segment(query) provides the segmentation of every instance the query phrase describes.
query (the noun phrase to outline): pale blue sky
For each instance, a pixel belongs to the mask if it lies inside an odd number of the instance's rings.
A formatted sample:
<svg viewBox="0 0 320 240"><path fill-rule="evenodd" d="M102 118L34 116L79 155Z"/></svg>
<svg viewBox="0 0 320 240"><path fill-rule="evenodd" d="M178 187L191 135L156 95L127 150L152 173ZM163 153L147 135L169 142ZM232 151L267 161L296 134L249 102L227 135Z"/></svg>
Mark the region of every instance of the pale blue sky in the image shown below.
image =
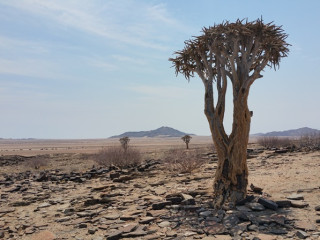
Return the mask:
<svg viewBox="0 0 320 240"><path fill-rule="evenodd" d="M179 130L200 135L210 135L209 127L203 112L203 86L201 80L197 77L188 82L181 76L176 77L168 58L173 56L173 52L183 48L185 40L199 34L203 26L208 26L227 20L233 21L239 18L247 18L251 21L261 17L267 22L273 21L289 34L287 41L291 44L289 57L282 60L279 70L266 69L263 78L256 81L252 87L249 99L249 108L254 111L251 127L251 133L285 130L307 126L320 129L320 86L318 74L320 66L320 0L301 1L295 0L265 1L171 0L116 0L112 1L102 0L0 0L0 137L7 138L104 138L127 131L151 130L163 126L169 126ZM228 112L226 116L226 130L230 131L232 106L228 104Z"/></svg>

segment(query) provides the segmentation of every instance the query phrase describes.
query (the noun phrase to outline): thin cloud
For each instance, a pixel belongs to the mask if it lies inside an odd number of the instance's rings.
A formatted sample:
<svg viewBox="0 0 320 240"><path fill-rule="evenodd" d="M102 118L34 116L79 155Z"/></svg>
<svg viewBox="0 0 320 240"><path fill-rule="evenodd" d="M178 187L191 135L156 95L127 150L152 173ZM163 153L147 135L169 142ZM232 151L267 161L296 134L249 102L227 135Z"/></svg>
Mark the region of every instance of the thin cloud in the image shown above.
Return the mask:
<svg viewBox="0 0 320 240"><path fill-rule="evenodd" d="M134 14L130 8L125 8L125 12L119 10L119 8L123 8L126 4L130 5L130 2L123 1L118 4L114 4L110 6L107 4L104 5L104 12L101 12L101 6L94 5L94 2L78 1L53 1L31 0L11 0L2 3L2 4L43 17L47 18L61 25L63 25L108 39L114 40L125 44L160 50L166 50L168 49L166 45L155 41L154 29L150 28L147 20L152 19L153 23L164 24L171 28L177 26L177 22L172 18L171 18L163 5L157 5L153 6L140 4L139 8L140 19L136 19L127 24L129 27L125 29L122 23L117 21L123 16L130 18ZM148 34L149 38L144 37L137 31L130 31L130 29L144 31L149 30L146 34ZM107 14L112 16L113 12L120 12L121 16L107 17L103 16Z"/></svg>

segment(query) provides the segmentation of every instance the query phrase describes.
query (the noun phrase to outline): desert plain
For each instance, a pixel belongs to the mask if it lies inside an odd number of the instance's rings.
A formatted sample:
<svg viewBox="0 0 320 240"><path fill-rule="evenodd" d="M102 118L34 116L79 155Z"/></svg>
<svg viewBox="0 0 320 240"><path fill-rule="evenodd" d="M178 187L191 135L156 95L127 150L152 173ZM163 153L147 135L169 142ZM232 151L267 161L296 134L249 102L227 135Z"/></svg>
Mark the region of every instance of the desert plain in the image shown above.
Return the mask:
<svg viewBox="0 0 320 240"><path fill-rule="evenodd" d="M180 138L132 138L129 146L142 152L142 162L138 166L124 169L99 166L95 160L95 154L101 149L119 145L119 139L59 140L40 140L34 139L20 140L0 139L0 239L46 240L61 239L91 240L114 239L208 239L320 239L320 150L290 149L267 149L257 144L253 138L248 145L248 161L249 175L248 198L246 202L240 203L234 208L214 209L211 203L213 182L217 161L210 137L194 136L190 143L190 151L199 150L204 164L189 173L169 170L163 158L172 149L186 147ZM45 163L36 169L32 163L35 158Z"/></svg>

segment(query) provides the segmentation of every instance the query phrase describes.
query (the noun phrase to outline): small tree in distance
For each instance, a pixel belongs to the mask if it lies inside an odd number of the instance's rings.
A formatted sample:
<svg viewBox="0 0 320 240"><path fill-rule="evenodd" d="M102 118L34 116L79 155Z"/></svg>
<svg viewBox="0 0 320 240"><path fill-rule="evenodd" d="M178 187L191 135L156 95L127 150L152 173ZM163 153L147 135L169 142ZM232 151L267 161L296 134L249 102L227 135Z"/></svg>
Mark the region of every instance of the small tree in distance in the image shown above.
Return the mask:
<svg viewBox="0 0 320 240"><path fill-rule="evenodd" d="M130 138L126 136L127 137L123 137L118 140L120 141L122 148L126 151L128 149L128 145L130 140Z"/></svg>
<svg viewBox="0 0 320 240"><path fill-rule="evenodd" d="M202 29L203 34L185 42L185 46L183 50L175 52L175 58L169 58L175 68L176 74L181 73L188 81L196 72L205 86L204 111L210 127L212 137L218 157L218 166L215 174L214 187L214 204L218 209L226 202L234 203L245 198L248 184L247 151L247 146L249 138L250 124L252 115L248 108L247 102L250 88L254 81L263 77L261 73L266 66L277 68L282 57L287 57L289 44L285 41L287 37L282 28L271 23L265 24L261 18L251 22L238 20L234 23L227 22ZM227 135L224 128L225 99L228 80L233 92L233 122L231 134ZM217 89L215 99L213 90L214 82Z"/></svg>
<svg viewBox="0 0 320 240"><path fill-rule="evenodd" d="M183 143L184 141L186 145L186 149L189 149L189 143L192 138L190 135L186 135L181 138L183 141Z"/></svg>

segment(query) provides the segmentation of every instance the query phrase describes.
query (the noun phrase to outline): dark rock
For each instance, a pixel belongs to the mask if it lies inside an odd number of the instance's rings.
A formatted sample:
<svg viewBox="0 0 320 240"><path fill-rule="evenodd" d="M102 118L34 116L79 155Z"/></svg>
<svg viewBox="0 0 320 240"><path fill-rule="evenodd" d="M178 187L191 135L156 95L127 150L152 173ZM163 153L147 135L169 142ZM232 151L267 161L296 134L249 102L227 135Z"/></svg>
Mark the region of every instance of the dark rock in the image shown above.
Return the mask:
<svg viewBox="0 0 320 240"><path fill-rule="evenodd" d="M269 232L269 233L277 235L284 235L288 233L286 230L282 229L271 229Z"/></svg>
<svg viewBox="0 0 320 240"><path fill-rule="evenodd" d="M85 223L81 223L77 226L80 228L87 228L87 224Z"/></svg>
<svg viewBox="0 0 320 240"><path fill-rule="evenodd" d="M155 203L152 205L152 209L155 210L160 210L164 208L169 205L171 205L171 201L165 201L163 202Z"/></svg>
<svg viewBox="0 0 320 240"><path fill-rule="evenodd" d="M315 207L315 211L320 211L320 205Z"/></svg>
<svg viewBox="0 0 320 240"><path fill-rule="evenodd" d="M306 232L299 230L296 232L296 236L301 239L304 239L308 237L309 236Z"/></svg>
<svg viewBox="0 0 320 240"><path fill-rule="evenodd" d="M250 202L254 200L254 196L252 195L248 195L247 197L242 200L237 202L236 205L240 205L238 206L243 205L246 203Z"/></svg>
<svg viewBox="0 0 320 240"><path fill-rule="evenodd" d="M117 230L112 232L111 232L107 235L106 236L106 240L116 240L120 239L122 234L123 234L123 231L121 230Z"/></svg>
<svg viewBox="0 0 320 240"><path fill-rule="evenodd" d="M320 223L320 219L316 219L316 223Z"/></svg>
<svg viewBox="0 0 320 240"><path fill-rule="evenodd" d="M280 208L287 208L291 207L291 201L289 200L278 200L280 201L275 201L275 202L278 206Z"/></svg>
<svg viewBox="0 0 320 240"><path fill-rule="evenodd" d="M250 188L251 190L256 193L261 194L263 190L262 188L255 186L252 184L251 183Z"/></svg>
<svg viewBox="0 0 320 240"><path fill-rule="evenodd" d="M259 198L258 201L258 203L262 204L265 207L273 210L277 210L278 206L275 202L267 199L261 198Z"/></svg>
<svg viewBox="0 0 320 240"><path fill-rule="evenodd" d="M120 177L120 173L118 172L113 172L115 173L110 173L110 176L111 180L115 179Z"/></svg>
<svg viewBox="0 0 320 240"><path fill-rule="evenodd" d="M182 200L181 204L186 205L195 205L195 200L191 195L185 194L181 194L181 195L183 199L183 202Z"/></svg>
<svg viewBox="0 0 320 240"><path fill-rule="evenodd" d="M89 235L90 234L94 234L97 230L96 228L91 228L89 229L88 230Z"/></svg>
<svg viewBox="0 0 320 240"><path fill-rule="evenodd" d="M249 203L248 206L249 208L255 211L261 211L265 210L265 208L262 204L253 202L254 203Z"/></svg>
<svg viewBox="0 0 320 240"><path fill-rule="evenodd" d="M234 228L239 222L239 218L234 214L230 215L228 215L223 219L223 223L226 228L231 229L229 228Z"/></svg>

